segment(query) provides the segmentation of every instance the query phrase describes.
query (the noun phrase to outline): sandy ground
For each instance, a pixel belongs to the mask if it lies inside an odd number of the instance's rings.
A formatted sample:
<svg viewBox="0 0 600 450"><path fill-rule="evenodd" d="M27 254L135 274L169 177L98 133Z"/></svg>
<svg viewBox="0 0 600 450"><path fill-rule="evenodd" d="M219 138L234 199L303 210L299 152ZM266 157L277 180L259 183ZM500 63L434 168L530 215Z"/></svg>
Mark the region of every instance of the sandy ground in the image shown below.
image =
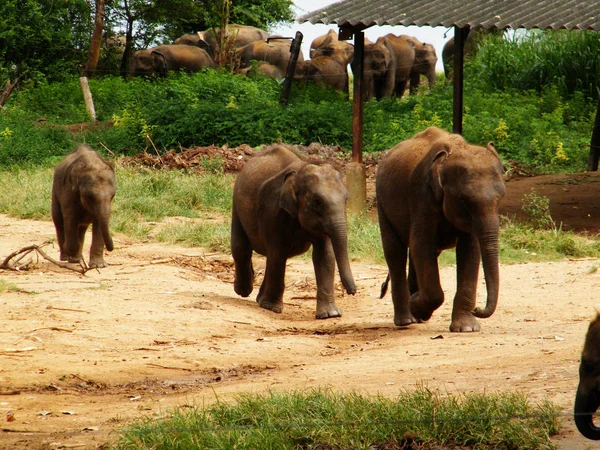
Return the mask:
<svg viewBox="0 0 600 450"><path fill-rule="evenodd" d="M481 333L459 334L448 332L455 281L455 268L444 268L441 279L448 299L429 322L401 329L394 326L391 298L378 299L379 288L387 273L384 266L352 262L359 293L351 297L338 290L338 304L345 314L341 318L315 321L315 285L309 259L289 260L283 314L260 309L254 300L257 288L249 299L238 298L232 288L233 273L231 255L208 253L201 249L138 242L116 235L114 252L107 255L108 268L91 271L84 276L35 258L29 271L1 271L0 278L9 289L0 295L0 449L101 448L117 439L116 431L134 419L166 413L173 407L233 398L236 393L330 387L340 390L391 396L420 384L452 393L520 390L535 400L548 399L558 404L564 413L562 434L555 439L558 449L573 450L599 448L576 433L571 417L581 347L587 327L599 307L600 273L598 260L567 260L555 263L501 266L501 299L495 315L483 321ZM597 231L600 206L595 173L545 178L525 179L509 182L504 214L520 214L520 195L534 186L539 195L550 195L553 217L570 229ZM55 239L52 222L17 220L0 215L0 252L1 258L25 246ZM263 258L255 258L258 285L262 279ZM59 257L57 247L44 248L54 258ZM479 304L485 301L484 285L479 288Z"/></svg>
<svg viewBox="0 0 600 450"><path fill-rule="evenodd" d="M115 431L133 419L162 413L177 405L206 403L231 397L237 392L260 392L329 386L341 390L395 396L400 390L420 384L452 393L519 390L536 399L547 398L560 405L565 414L563 433L557 439L558 449L586 449L595 447L575 433L570 416L577 379L578 360L587 324L596 312L600 272L593 271L600 261L579 260L554 263L503 266L499 308L491 318L483 321L481 333L459 334L448 332L451 301L446 301L429 322L403 329L393 326L391 298L378 299L378 291L386 272L386 267L355 262L353 268L359 291L355 297L339 293L338 304L344 311L343 318L315 321L314 285L310 260L296 258L289 263L284 311L281 315L260 309L253 298L243 300L233 293L231 257L223 254L208 254L201 249L135 242L116 235L116 250L107 256L110 267L82 276L40 260L32 270L17 273L5 271L0 276L12 289L0 296L0 444L0 449L41 448L95 448L116 439ZM0 255L33 244L55 237L51 222L16 220L0 215ZM451 299L455 277L453 267L442 271L443 287ZM56 258L58 249L49 246L47 252ZM263 269L265 260L255 259L256 266ZM15 421L6 421L8 411L13 412ZM478 302L486 300L483 287Z"/></svg>

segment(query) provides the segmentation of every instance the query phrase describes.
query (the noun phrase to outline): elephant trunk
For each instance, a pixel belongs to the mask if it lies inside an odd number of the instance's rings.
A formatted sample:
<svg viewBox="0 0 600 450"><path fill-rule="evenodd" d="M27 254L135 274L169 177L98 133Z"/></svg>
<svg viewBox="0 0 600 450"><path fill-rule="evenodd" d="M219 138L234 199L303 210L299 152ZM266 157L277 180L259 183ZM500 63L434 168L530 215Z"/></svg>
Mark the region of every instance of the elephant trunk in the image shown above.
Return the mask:
<svg viewBox="0 0 600 450"><path fill-rule="evenodd" d="M499 220L496 214L493 217L486 221L484 225L480 227L481 231L476 231L476 235L478 236L487 291L487 302L484 309L477 307L472 313L479 318L488 318L493 314L496 308L499 294L499 261L498 252Z"/></svg>
<svg viewBox="0 0 600 450"><path fill-rule="evenodd" d="M593 422L593 415L600 405L598 396L588 392L583 388L581 383L581 381L577 390L574 408L574 420L578 430L585 437L592 440L600 440L600 428L596 427Z"/></svg>
<svg viewBox="0 0 600 450"><path fill-rule="evenodd" d="M98 214L96 215L100 232L104 241L106 249L109 251L112 251L114 247L112 238L110 232L109 228L110 218L110 212L111 208L110 203L110 199L108 199L108 204L103 204L98 207Z"/></svg>
<svg viewBox="0 0 600 450"><path fill-rule="evenodd" d="M356 287L349 262L348 249L347 228L345 218L343 218L336 221L331 227L329 235L332 245L335 257L342 283L348 294L352 295L356 293Z"/></svg>

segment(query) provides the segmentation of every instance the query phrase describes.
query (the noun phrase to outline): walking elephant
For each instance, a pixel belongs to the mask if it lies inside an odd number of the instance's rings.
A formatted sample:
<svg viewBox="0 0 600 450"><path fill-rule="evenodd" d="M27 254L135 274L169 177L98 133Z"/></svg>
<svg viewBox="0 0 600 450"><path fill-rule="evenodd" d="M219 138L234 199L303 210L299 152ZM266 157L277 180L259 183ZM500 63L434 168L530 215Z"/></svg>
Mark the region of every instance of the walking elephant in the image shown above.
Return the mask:
<svg viewBox="0 0 600 450"><path fill-rule="evenodd" d="M294 76L294 81L309 81L314 82L323 86L328 86L348 94L349 83L347 70L345 65L341 65L336 59L326 56L319 56L312 59L300 62L297 64Z"/></svg>
<svg viewBox="0 0 600 450"><path fill-rule="evenodd" d="M180 45L189 45L199 47L207 51L214 59L215 53L220 45L221 37L221 28L216 28L184 35L175 40L173 44ZM240 48L253 42L268 39L268 33L258 28L251 26L234 24L230 24L227 29L225 40L232 42L233 48Z"/></svg>
<svg viewBox="0 0 600 450"><path fill-rule="evenodd" d="M240 48L236 52L236 59L240 69L242 69L250 66L252 60L267 62L279 68L283 74L287 74L287 67L291 56L290 52L291 44L290 40L283 38L275 38L271 37L268 41L256 41ZM298 56L298 61L305 61L301 50Z"/></svg>
<svg viewBox="0 0 600 450"><path fill-rule="evenodd" d="M215 63L205 50L195 47L183 45L163 45L149 49L141 50L134 53L131 66L131 74L134 76L141 76L155 74L165 75L170 71L184 70L190 72L197 72L204 68L212 68L216 67Z"/></svg>
<svg viewBox="0 0 600 450"><path fill-rule="evenodd" d="M574 409L574 415L575 423L580 433L587 438L593 440L600 440L600 428L595 426L593 420L593 416L600 406L600 313L590 324L586 335L579 368L579 382L576 394Z"/></svg>
<svg viewBox="0 0 600 450"><path fill-rule="evenodd" d="M377 100L387 97L391 97L394 93L396 89L396 78L399 67L395 51L390 40L379 38L376 43L365 44L364 49L364 74L363 78L364 88L364 101L370 101L374 96ZM406 78L408 79L408 75L411 69L408 66Z"/></svg>
<svg viewBox="0 0 600 450"><path fill-rule="evenodd" d="M252 251L266 256L266 268L264 277L256 300L261 307L278 313L282 312L286 262L288 258L304 253L312 246L312 258L316 277L317 293L316 319L323 319L341 316L341 312L335 304L334 283L336 261L340 274L342 283L348 294L355 294L356 288L348 258L345 206L348 194L339 172L329 164L318 164L305 161L283 146L276 145L267 149L247 163L238 176L234 185L231 230L231 248L235 266L234 291L243 297L249 296L253 289L254 270L252 264Z"/></svg>
<svg viewBox="0 0 600 450"><path fill-rule="evenodd" d="M454 300L450 332L471 332L481 330L477 318L487 318L495 312L499 291L499 274L498 251L499 218L498 205L505 192L502 163L491 142L485 147L468 144L460 135L448 133L438 128L432 127L393 147L379 164L376 179L376 194L379 222L385 258L389 269L389 275L382 287L382 298L391 279L395 325L402 326L428 320L432 314L444 301L444 293L441 287L437 259L442 250L456 247L457 273L457 290ZM476 290L480 262L482 262L487 288L487 305L484 309L476 308ZM408 280L406 270L409 249L410 253Z"/></svg>
<svg viewBox="0 0 600 450"><path fill-rule="evenodd" d="M414 61L410 73L410 93L414 94L417 90L420 83L421 75L425 75L427 77L429 88L432 88L436 82L436 65L438 60L434 46L430 44L424 43L411 36L405 35L401 35L400 38L408 42L414 47L415 51Z"/></svg>
<svg viewBox="0 0 600 450"><path fill-rule="evenodd" d="M104 258L104 247L109 251L113 251L113 242L109 229L111 203L116 191L116 187L114 167L93 150L85 145L80 145L56 167L53 178L51 211L60 251L60 260L75 263L83 262L82 249L86 231L92 223L92 240L89 259L89 268L107 267Z"/></svg>

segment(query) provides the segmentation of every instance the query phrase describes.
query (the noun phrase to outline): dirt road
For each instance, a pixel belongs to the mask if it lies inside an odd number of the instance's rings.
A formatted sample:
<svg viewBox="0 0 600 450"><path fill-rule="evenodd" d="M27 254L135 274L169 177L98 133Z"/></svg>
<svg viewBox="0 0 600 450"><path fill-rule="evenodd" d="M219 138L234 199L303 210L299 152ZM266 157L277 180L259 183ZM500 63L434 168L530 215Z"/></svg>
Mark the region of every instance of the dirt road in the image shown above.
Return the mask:
<svg viewBox="0 0 600 450"><path fill-rule="evenodd" d="M116 438L115 431L132 419L159 414L177 405L198 404L231 398L237 392L302 389L322 386L390 396L419 383L451 393L520 390L535 399L547 398L560 405L565 413L563 434L557 439L558 449L595 448L575 432L570 417L577 380L578 361L585 331L599 304L600 262L596 260L502 266L499 309L490 319L483 320L480 334L449 334L451 300L447 300L428 323L400 329L393 325L391 298L378 299L379 288L387 270L382 266L353 262L358 289L357 296L338 294L338 304L345 312L342 318L316 322L313 273L309 259L293 259L289 264L283 314L278 315L259 308L253 298L241 299L233 293L231 257L223 254L207 254L201 249L134 242L117 234L114 251L106 257L110 267L81 276L40 260L31 271L0 273L8 291L0 294L0 449L71 448L95 448ZM0 255L55 237L51 222L16 220L0 215ZM453 298L455 276L453 267L442 271L442 282L448 298ZM485 288L479 287L479 304L485 302ZM15 421L6 422L6 412L13 412ZM264 259L254 260L258 269L264 268ZM48 253L57 258L58 250L49 246Z"/></svg>

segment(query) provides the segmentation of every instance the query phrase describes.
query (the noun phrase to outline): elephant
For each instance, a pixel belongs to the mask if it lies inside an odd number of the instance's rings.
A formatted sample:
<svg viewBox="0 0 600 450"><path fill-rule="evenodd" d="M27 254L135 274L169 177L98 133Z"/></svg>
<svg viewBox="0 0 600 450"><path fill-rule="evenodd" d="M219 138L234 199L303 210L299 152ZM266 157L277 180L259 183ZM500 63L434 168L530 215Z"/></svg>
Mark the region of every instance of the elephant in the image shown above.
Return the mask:
<svg viewBox="0 0 600 450"><path fill-rule="evenodd" d="M268 41L255 41L236 50L236 58L239 68L242 69L250 66L252 60L260 61L264 61L277 67L283 74L287 74L287 67L291 56L290 52L291 46L291 41L285 38L270 37ZM305 61L301 50L300 51L297 61Z"/></svg>
<svg viewBox="0 0 600 450"><path fill-rule="evenodd" d="M308 162L283 146L276 144L263 150L260 154L248 161L239 174L234 185L231 228L231 247L235 270L234 290L239 296L248 297L253 289L254 272L252 262L252 251L266 256L266 271L256 299L261 307L277 313L282 313L286 262L288 258L305 253L312 246L312 259L316 277L317 293L316 319L323 319L341 316L342 312L336 305L334 294L335 267L337 263L342 283L347 293L352 295L356 293L356 287L349 262L348 253L345 208L348 193L343 183L341 174L330 164Z"/></svg>
<svg viewBox="0 0 600 450"><path fill-rule="evenodd" d="M486 147L469 144L459 134L451 134L436 127L430 127L407 140L400 142L387 153L379 164L376 177L376 195L379 224L385 258L389 269L388 277L382 286L381 297L385 294L391 280L395 326L406 326L416 322L427 321L444 300L444 293L440 285L437 257L445 249L456 248L457 272L457 286L450 327L450 332L473 332L481 330L477 318L489 318L496 309L499 291L498 237L499 233L499 203L505 193L502 162L490 141ZM476 308L476 289L480 262L482 262L487 289L487 303L484 309ZM409 265L408 280L406 275L407 258Z"/></svg>
<svg viewBox="0 0 600 450"><path fill-rule="evenodd" d="M175 40L173 44L180 45L188 45L200 47L208 52L210 56L214 58L215 52L219 46L219 41L221 33L220 27L199 32L184 35ZM233 39L233 47L238 48L242 47L256 41L266 40L268 36L267 32L255 27L246 25L230 24L227 28L227 32L226 39Z"/></svg>
<svg viewBox="0 0 600 450"><path fill-rule="evenodd" d="M472 55L476 53L477 46L485 36L490 34L497 35L504 33L504 30L498 30L478 28L471 29L467 36L464 46L463 52L465 56ZM451 80L453 75L454 57L455 49L454 36L445 43L445 44L442 50L442 58L445 76L446 80Z"/></svg>
<svg viewBox="0 0 600 450"><path fill-rule="evenodd" d="M330 57L336 60L345 67L353 62L354 50L354 46L351 44L343 41L339 41L337 35L334 30L330 30L327 34L316 38L312 41L310 49L310 58L314 59L320 56L325 56Z"/></svg>
<svg viewBox="0 0 600 450"><path fill-rule="evenodd" d="M413 94L417 91L420 81L421 75L425 75L427 77L429 88L432 88L436 82L436 65L438 60L434 46L430 44L420 42L419 40L411 36L405 35L400 35L399 38L409 42L415 48L415 55L413 64L410 73L410 93Z"/></svg>
<svg viewBox="0 0 600 450"><path fill-rule="evenodd" d="M596 317L589 325L588 330L586 335L579 368L579 382L576 394L574 409L574 417L575 423L580 433L585 437L592 440L600 440L600 428L595 426L593 420L593 416L600 406L600 374L599 370L600 354L600 313Z"/></svg>
<svg viewBox="0 0 600 450"><path fill-rule="evenodd" d="M60 260L75 263L83 263L82 250L86 231L92 223L92 240L88 267L93 268L100 268L108 266L104 260L104 248L111 252L114 247L109 228L111 206L116 190L116 186L114 166L102 158L96 151L85 145L79 145L76 149L64 158L55 169L53 178L51 210L60 252Z"/></svg>
<svg viewBox="0 0 600 450"><path fill-rule="evenodd" d="M295 81L312 81L324 86L330 86L334 89L339 90L348 95L349 91L349 84L348 73L345 65L341 65L336 59L326 56L319 56L315 58L297 63L294 78Z"/></svg>
<svg viewBox="0 0 600 450"><path fill-rule="evenodd" d="M238 69L238 73L244 75L249 76L253 74L260 74L263 76L277 80L281 80L286 77L278 67L268 63L264 61L260 61L255 65L241 69Z"/></svg>
<svg viewBox="0 0 600 450"><path fill-rule="evenodd" d="M168 44L145 50L140 50L134 53L131 68L131 74L135 76L156 74L166 75L168 71L173 71L184 70L190 72L197 72L206 67L211 68L216 68L215 62L205 50L196 47L181 45Z"/></svg>
<svg viewBox="0 0 600 450"><path fill-rule="evenodd" d="M385 39L380 38L374 43L365 44L364 49L364 59L363 66L364 70L363 81L363 89L364 101L369 101L374 97L378 100L386 97L390 97L394 94L396 86L396 75L398 67L396 54L390 41ZM408 77L409 69L407 69L407 79Z"/></svg>
<svg viewBox="0 0 600 450"><path fill-rule="evenodd" d="M390 64L394 67L393 77L393 81L390 80L392 89L390 93L389 88L391 87L386 84L386 97L394 95L398 97L402 97L405 91L410 78L412 69L415 59L415 49L413 44L393 34L390 33L379 38L375 44L365 45L365 78L367 78L367 49L377 48L376 45L384 45L393 56ZM387 76L391 76L390 71Z"/></svg>

